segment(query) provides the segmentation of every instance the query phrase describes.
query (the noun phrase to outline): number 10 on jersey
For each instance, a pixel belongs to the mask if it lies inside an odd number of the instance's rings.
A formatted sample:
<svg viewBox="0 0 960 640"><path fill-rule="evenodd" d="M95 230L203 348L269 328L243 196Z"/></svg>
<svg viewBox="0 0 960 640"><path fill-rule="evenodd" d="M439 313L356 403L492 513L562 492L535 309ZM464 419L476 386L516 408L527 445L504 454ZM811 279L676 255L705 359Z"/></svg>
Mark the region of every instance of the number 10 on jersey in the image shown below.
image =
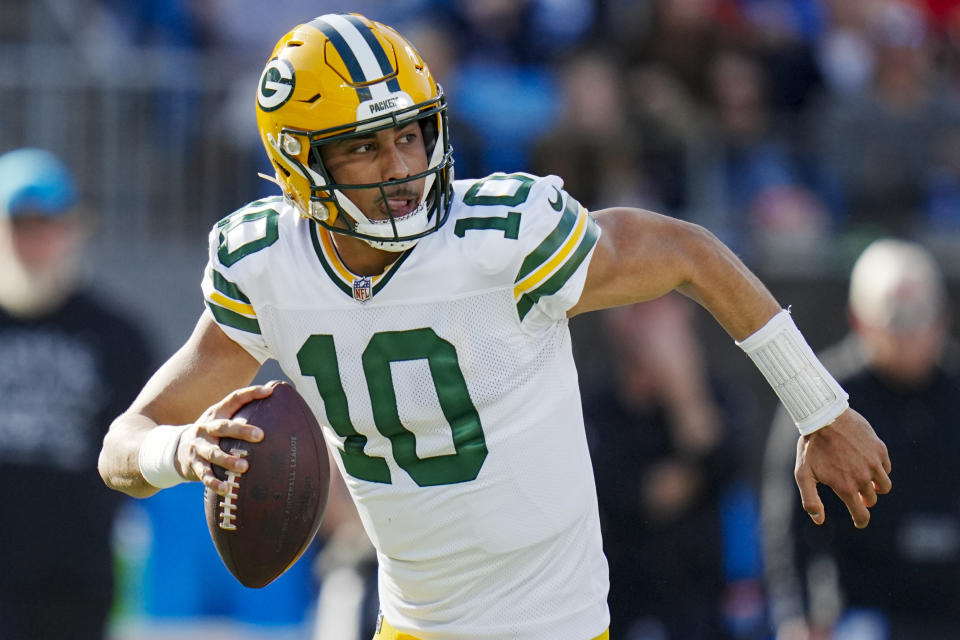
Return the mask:
<svg viewBox="0 0 960 640"><path fill-rule="evenodd" d="M431 327L404 331L379 332L372 336L362 354L362 364L377 430L390 440L395 461L419 486L447 485L471 481L477 477L487 455L487 448L479 415L470 397L454 345L438 336ZM340 454L347 473L358 479L381 483L392 483L389 467L385 458L367 455L364 450L368 438L357 432L350 418L348 401L342 384L333 335L311 335L298 351L297 358L302 373L313 378L323 401L330 426L344 441ZM417 455L415 434L402 425L390 363L411 360L427 360L443 416L451 429L455 453L421 458Z"/></svg>

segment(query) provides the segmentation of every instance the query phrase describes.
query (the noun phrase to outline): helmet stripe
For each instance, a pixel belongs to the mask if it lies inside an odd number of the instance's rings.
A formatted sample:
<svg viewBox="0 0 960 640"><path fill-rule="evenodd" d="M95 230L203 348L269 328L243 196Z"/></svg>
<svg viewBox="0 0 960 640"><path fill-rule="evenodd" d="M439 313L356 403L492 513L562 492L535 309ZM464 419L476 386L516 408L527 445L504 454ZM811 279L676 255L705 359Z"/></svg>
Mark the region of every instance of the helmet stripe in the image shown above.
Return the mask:
<svg viewBox="0 0 960 640"><path fill-rule="evenodd" d="M336 28L324 19L331 16L314 18L309 24L322 32L331 42L345 64L351 80L355 84L361 84L367 81L360 63L345 39ZM363 102L372 99L369 87L356 87L359 101Z"/></svg>
<svg viewBox="0 0 960 640"><path fill-rule="evenodd" d="M366 42L373 53L380 68L382 77L391 76L395 76L387 82L388 88L391 92L397 92L401 90L395 71L382 45L376 37L371 29L358 17L354 15L347 15L343 17L354 26Z"/></svg>
<svg viewBox="0 0 960 640"><path fill-rule="evenodd" d="M344 62L354 84L361 85L395 73L386 52L369 27L357 17L331 14L316 18L309 23L327 36ZM398 79L394 77L384 83L356 87L360 102L388 97L391 92L400 91Z"/></svg>

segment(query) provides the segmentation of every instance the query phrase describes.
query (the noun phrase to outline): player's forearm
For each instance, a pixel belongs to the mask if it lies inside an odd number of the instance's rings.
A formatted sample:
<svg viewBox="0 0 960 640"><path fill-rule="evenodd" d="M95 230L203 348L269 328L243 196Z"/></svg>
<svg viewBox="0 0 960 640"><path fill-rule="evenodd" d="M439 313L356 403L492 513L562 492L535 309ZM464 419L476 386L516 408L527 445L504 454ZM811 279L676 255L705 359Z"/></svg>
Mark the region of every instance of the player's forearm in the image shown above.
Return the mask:
<svg viewBox="0 0 960 640"><path fill-rule="evenodd" d="M806 341L792 319L755 275L748 270L734 253L708 232L693 225L688 225L692 230L679 240L686 277L679 288L706 307L757 366L790 414L801 434L808 435L829 424L849 408L848 395L824 367Z"/></svg>
<svg viewBox="0 0 960 640"><path fill-rule="evenodd" d="M755 332L780 311L781 306L765 286L743 263L734 253L707 230L695 225L684 224L675 241L683 253L687 276L677 289L700 304L710 312L721 326L736 340L742 340Z"/></svg>
<svg viewBox="0 0 960 640"><path fill-rule="evenodd" d="M149 497L160 489L149 484L144 478L139 467L139 454L141 445L148 432L157 426L155 422L142 414L134 413L124 413L115 419L104 439L98 462L98 470L107 487L138 498Z"/></svg>

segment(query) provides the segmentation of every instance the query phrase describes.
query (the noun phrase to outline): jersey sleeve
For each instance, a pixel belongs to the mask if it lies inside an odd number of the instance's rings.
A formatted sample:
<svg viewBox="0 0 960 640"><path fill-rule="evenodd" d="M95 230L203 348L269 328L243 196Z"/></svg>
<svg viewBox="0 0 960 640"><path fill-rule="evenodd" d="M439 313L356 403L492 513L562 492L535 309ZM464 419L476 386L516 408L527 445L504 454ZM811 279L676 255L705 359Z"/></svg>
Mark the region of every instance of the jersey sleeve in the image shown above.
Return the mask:
<svg viewBox="0 0 960 640"><path fill-rule="evenodd" d="M590 260L600 234L600 228L584 207L564 190L562 180L554 175L538 179L532 186L527 203L522 213L519 237L522 257L514 279L514 297L520 322L529 325L566 319L566 312L577 303L582 293Z"/></svg>
<svg viewBox="0 0 960 640"><path fill-rule="evenodd" d="M255 306L244 290L243 277L246 273L242 267L237 266L238 256L243 257L244 248L254 246L261 232L260 225L252 224L249 220L243 220L244 224L237 224L237 217L228 217L218 223L212 230L209 237L209 258L205 269L201 286L206 306L221 329L231 338L261 363L273 356L262 334Z"/></svg>

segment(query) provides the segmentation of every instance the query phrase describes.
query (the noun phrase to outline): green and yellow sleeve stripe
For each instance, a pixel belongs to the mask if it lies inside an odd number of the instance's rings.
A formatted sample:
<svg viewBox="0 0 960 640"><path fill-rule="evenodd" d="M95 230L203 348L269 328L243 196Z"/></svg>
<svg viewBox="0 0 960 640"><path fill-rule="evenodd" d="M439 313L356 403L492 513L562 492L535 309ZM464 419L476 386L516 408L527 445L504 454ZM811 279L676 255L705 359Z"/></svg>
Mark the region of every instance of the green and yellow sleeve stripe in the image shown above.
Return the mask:
<svg viewBox="0 0 960 640"><path fill-rule="evenodd" d="M236 284L230 281L217 271L212 269L212 281L214 289L207 298L206 303L214 317L221 324L240 330L257 334L261 333L255 310L247 297Z"/></svg>
<svg viewBox="0 0 960 640"><path fill-rule="evenodd" d="M575 272L594 246L599 236L599 230L596 223L575 199L567 197L567 204L559 222L549 235L531 252L526 256L515 279L514 297L521 322L541 297L556 294Z"/></svg>

